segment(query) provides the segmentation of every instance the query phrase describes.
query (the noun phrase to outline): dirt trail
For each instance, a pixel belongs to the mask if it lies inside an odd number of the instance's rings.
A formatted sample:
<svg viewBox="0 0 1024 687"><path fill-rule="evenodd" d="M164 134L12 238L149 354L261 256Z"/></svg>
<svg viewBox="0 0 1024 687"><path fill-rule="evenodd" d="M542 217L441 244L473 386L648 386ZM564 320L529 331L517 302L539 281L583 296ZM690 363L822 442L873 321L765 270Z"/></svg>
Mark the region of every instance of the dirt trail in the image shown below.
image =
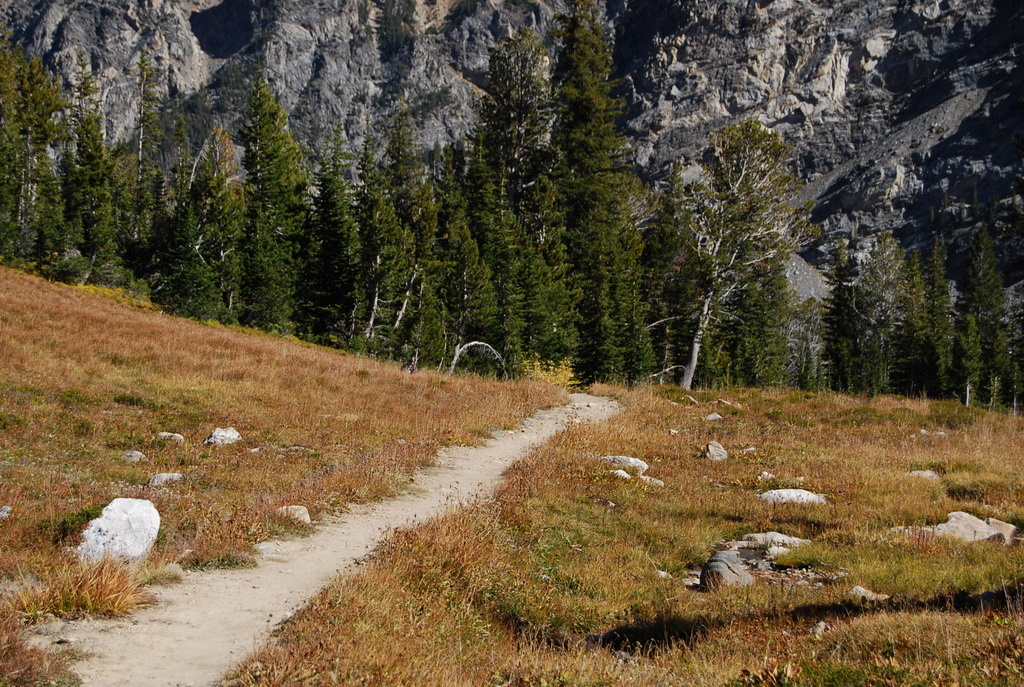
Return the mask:
<svg viewBox="0 0 1024 687"><path fill-rule="evenodd" d="M154 589L158 603L124 620L94 620L59 622L40 628L36 638L41 644L68 643L88 657L75 665L84 685L150 687L215 685L227 671L262 643L273 626L300 608L311 596L373 549L388 530L431 518L450 506L459 505L496 485L507 467L571 423L601 421L616 413L619 405L608 399L574 393L571 405L537 413L516 430L509 431L479 447L443 449L438 455L437 466L417 472L411 492L381 503L355 507L349 514L325 522L308 538L273 543L254 569L187 574L182 584Z"/></svg>

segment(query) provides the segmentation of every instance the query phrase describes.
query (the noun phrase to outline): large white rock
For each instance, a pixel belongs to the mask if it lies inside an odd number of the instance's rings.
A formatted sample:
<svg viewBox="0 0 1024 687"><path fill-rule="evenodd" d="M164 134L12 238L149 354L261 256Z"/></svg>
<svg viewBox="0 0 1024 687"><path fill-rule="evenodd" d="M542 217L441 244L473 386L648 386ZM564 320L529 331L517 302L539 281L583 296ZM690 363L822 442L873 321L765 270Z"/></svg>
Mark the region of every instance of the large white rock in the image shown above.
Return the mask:
<svg viewBox="0 0 1024 687"><path fill-rule="evenodd" d="M157 537L160 525L160 516L152 502L140 499L119 498L114 500L104 508L100 517L90 522L83 534L83 541L76 550L83 561L96 562L105 557L119 558L131 561L139 561L147 557Z"/></svg>
<svg viewBox="0 0 1024 687"><path fill-rule="evenodd" d="M629 468L634 469L637 475L641 475L648 470L649 466L645 461L635 458L627 456L621 456L609 455L601 458L602 461L610 463L624 469Z"/></svg>
<svg viewBox="0 0 1024 687"><path fill-rule="evenodd" d="M778 489L765 492L759 495L760 500L769 503L787 503L810 504L826 504L827 500L825 496L802 489Z"/></svg>
<svg viewBox="0 0 1024 687"><path fill-rule="evenodd" d="M937 535L950 537L969 542L995 539L1005 541L1004 535L990 524L968 513L959 511L949 513L947 522L935 526L934 531Z"/></svg>
<svg viewBox="0 0 1024 687"><path fill-rule="evenodd" d="M724 447L718 441L711 441L706 445L702 451L702 456L707 459L713 461L725 461L728 457L728 453Z"/></svg>
<svg viewBox="0 0 1024 687"><path fill-rule="evenodd" d="M211 434L203 443L207 445L227 445L235 443L242 439L241 435L232 427L227 428L216 428Z"/></svg>

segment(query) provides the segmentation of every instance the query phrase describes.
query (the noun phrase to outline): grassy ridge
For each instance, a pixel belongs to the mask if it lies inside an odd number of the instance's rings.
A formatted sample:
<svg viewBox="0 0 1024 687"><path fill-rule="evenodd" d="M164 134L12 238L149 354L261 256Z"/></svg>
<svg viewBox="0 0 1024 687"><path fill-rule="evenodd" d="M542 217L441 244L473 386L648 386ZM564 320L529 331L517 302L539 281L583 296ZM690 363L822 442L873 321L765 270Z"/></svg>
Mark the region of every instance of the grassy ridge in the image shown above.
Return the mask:
<svg viewBox="0 0 1024 687"><path fill-rule="evenodd" d="M0 268L0 505L12 506L13 516L0 522L0 577L43 576L61 568L83 525L114 497L151 498L163 518L162 532L153 556L157 565L173 560L195 567L246 565L253 544L295 527L273 515L279 505L304 504L313 515L342 510L350 503L380 498L403 488L411 471L430 462L440 445L477 442L490 429L511 426L538 408L563 402L563 391L533 382L507 383L424 372L409 375L394 366L276 337L176 319L128 302L116 293L54 285L20 273ZM201 444L213 428L233 426L245 437L238 445L215 447ZM158 490L145 487L150 475L162 472L184 473L184 481ZM141 450L148 458L139 464L121 459L129 450ZM163 431L183 434L185 445L155 438Z"/></svg>
<svg viewBox="0 0 1024 687"><path fill-rule="evenodd" d="M255 653L226 683L232 685L360 684L453 685L671 685L806 684L810 685L1019 684L1024 674L1024 620L1018 588L1024 580L1024 547L900 537L890 527L943 522L948 511L963 510L1024 525L1023 437L1020 420L948 403L787 392L735 391L727 397L741 408L718 402L718 394L698 394L696 407L675 388L626 392L604 387L624 400L628 410L603 426L571 429L515 467L495 500L395 535L361 575L337 581L277 632L276 643ZM786 574L748 587L699 592L682 583L686 573L705 562L718 541L771 529L814 541L779 560L808 576ZM613 479L596 456L628 454L650 462L649 474L668 483L664 489ZM829 495L828 506L763 505L755 496L759 490L797 485ZM728 461L716 464L697 458L700 447L714 438L733 453ZM855 584L893 597L887 602L862 605L848 595ZM943 474L939 481L910 477L908 471L925 467ZM821 620L830 628L818 638L809 632ZM603 634L605 647L596 648L585 638ZM983 611L979 594L997 592ZM703 420L713 410L726 417L717 423ZM776 477L758 480L764 470Z"/></svg>

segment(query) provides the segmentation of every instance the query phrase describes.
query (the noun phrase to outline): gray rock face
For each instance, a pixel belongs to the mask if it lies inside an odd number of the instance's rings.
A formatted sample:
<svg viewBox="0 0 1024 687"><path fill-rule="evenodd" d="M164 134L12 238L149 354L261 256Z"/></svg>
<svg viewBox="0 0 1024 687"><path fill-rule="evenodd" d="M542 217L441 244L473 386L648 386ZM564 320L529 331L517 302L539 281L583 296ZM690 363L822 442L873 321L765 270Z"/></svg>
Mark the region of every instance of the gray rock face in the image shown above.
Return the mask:
<svg viewBox="0 0 1024 687"><path fill-rule="evenodd" d="M211 434L203 443L207 445L229 445L240 441L242 437L232 426L228 428L216 428Z"/></svg>
<svg viewBox="0 0 1024 687"><path fill-rule="evenodd" d="M90 522L82 536L82 542L77 549L79 556L87 562L96 562L105 557L117 558L132 561L140 561L147 557L157 537L160 525L160 516L151 501L138 499L119 498L114 500L104 508L100 517Z"/></svg>
<svg viewBox="0 0 1024 687"><path fill-rule="evenodd" d="M712 461L725 461L728 457L728 453L724 447L717 441L711 441L702 449L702 457Z"/></svg>
<svg viewBox="0 0 1024 687"><path fill-rule="evenodd" d="M1024 128L1024 114L1014 104L1024 88L1024 70L1019 69L1024 5L1016 0L834 0L825 4L803 0L690 2L686 1L604 2L614 46L615 68L627 106L623 121L638 163L650 179L661 180L676 161L692 170L716 129L745 119L758 118L793 144L798 175L808 181L803 197L817 201L814 219L825 227L823 246L806 254L818 263L841 235L869 236L883 229L894 229L905 244L926 240L937 224L947 231L976 223L981 209L1008 196L1011 178L1022 169L1009 139ZM94 65L111 139L126 140L137 126L137 55L145 48L157 73L159 95L179 104L203 90L212 104L212 124L234 130L242 114L249 76L258 62L292 118L292 127L302 141L318 149L337 125L357 152L368 127L404 96L416 114L420 140L426 147L464 137L473 124L472 101L487 84L488 50L502 38L527 25L546 37L563 1L462 3L415 1L407 44L379 45L376 34L384 16L380 2L331 0L268 4L247 0L69 2L65 0L8 0L0 11L18 41L69 80L79 51ZM1024 276L1024 267L1011 263L1010 284ZM954 236L953 254L963 248Z"/></svg>
<svg viewBox="0 0 1024 687"><path fill-rule="evenodd" d="M12 515L13 511L12 507L8 506L2 506L0 509L0 520L4 520L8 519Z"/></svg>
<svg viewBox="0 0 1024 687"><path fill-rule="evenodd" d="M745 568L738 554L734 551L727 550L715 553L701 569L700 584L701 588L708 590L723 586L748 586L754 583L754 578Z"/></svg>

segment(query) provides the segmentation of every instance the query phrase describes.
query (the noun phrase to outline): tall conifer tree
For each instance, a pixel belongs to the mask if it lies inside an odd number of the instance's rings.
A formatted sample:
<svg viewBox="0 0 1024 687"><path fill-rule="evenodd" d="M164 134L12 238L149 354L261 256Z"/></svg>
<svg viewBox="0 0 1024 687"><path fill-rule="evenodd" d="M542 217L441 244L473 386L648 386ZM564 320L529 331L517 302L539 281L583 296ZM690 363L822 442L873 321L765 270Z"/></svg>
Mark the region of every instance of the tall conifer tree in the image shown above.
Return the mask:
<svg viewBox="0 0 1024 687"><path fill-rule="evenodd" d="M243 163L246 173L247 222L242 242L241 319L246 324L266 328L286 328L289 324L294 305L296 259L307 216L308 179L303 169L301 152L288 130L287 115L262 76L258 73L248 104L248 120L241 133L241 142L245 149Z"/></svg>

